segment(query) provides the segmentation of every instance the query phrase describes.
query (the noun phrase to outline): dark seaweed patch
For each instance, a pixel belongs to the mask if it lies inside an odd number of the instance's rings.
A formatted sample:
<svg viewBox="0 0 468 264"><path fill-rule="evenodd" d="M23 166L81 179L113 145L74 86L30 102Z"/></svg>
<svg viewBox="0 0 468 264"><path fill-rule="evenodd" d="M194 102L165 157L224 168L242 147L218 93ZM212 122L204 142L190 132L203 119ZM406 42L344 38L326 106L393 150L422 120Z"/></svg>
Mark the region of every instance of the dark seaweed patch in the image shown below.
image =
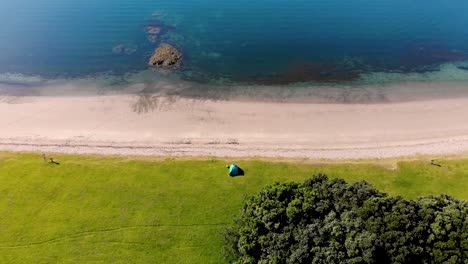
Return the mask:
<svg viewBox="0 0 468 264"><path fill-rule="evenodd" d="M407 47L407 50L402 54L400 62L399 62L401 66L411 71L415 71L417 69L425 68L429 68L432 66L436 66L444 63L461 61L468 60L468 53L461 51L451 49L447 47L442 46L433 44L420 44Z"/></svg>
<svg viewBox="0 0 468 264"><path fill-rule="evenodd" d="M291 84L295 83L312 82L328 83L335 82L349 82L357 80L360 78L360 71L342 64L334 63L303 62L302 62L293 62L288 65L284 71L274 75L265 75L255 76L240 80L241 82L253 84L270 85L278 84L283 85Z"/></svg>

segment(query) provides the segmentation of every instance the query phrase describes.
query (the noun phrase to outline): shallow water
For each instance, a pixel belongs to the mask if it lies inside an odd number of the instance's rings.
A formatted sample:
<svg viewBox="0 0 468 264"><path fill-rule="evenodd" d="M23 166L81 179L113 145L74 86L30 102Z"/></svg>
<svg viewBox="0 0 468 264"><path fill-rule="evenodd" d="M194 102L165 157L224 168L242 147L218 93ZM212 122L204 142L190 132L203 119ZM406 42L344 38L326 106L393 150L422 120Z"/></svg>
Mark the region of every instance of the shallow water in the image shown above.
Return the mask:
<svg viewBox="0 0 468 264"><path fill-rule="evenodd" d="M208 0L162 1L138 0L72 0L17 0L0 2L0 82L8 85L31 86L55 79L105 79L107 86L158 81L163 78L199 83L192 93L201 92L200 84L215 85L231 89L238 86L287 86L291 89L331 85L365 86L407 82L468 82L468 2L463 0L444 2L433 0L426 1L384 0L379 1L363 0L349 1L327 0L309 1L305 0L215 1ZM147 71L147 61L153 50L162 42L172 43L184 52L182 68L168 75ZM162 31L154 37L144 30L151 25L159 27Z"/></svg>

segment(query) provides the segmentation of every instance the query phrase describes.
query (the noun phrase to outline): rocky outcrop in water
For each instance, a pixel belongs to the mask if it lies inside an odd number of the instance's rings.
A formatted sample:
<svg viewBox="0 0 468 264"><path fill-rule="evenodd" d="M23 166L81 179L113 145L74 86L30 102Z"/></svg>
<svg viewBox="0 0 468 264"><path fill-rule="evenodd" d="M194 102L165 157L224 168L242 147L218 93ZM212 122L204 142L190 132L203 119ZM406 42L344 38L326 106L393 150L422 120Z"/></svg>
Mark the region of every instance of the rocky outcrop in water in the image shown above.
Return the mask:
<svg viewBox="0 0 468 264"><path fill-rule="evenodd" d="M178 67L182 58L182 53L176 49L176 48L169 44L164 43L159 46L149 60L149 65L152 66L168 68L171 67Z"/></svg>

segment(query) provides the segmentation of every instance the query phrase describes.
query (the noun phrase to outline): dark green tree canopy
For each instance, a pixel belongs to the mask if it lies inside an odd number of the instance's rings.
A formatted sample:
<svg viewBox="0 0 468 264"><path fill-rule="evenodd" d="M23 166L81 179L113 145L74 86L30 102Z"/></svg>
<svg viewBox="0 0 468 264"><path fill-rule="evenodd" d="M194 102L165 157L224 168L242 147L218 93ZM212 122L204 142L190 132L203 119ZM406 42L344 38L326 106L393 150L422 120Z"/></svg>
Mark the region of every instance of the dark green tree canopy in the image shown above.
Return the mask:
<svg viewBox="0 0 468 264"><path fill-rule="evenodd" d="M303 183L279 183L268 186L254 196L247 200L233 227L228 229L225 234L227 261L239 263L468 263L468 205L466 201L458 200L445 195L423 197L416 200L406 200L401 197L391 197L384 193L376 190L366 182L357 182L349 185L342 179L329 179L323 175L317 175Z"/></svg>

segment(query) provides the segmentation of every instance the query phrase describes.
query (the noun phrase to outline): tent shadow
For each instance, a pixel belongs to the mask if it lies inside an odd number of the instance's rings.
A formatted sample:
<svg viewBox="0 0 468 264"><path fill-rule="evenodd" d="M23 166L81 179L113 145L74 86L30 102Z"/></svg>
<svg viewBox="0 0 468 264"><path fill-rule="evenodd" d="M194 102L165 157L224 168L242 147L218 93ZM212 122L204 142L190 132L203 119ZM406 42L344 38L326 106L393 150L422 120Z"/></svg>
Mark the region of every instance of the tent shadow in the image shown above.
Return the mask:
<svg viewBox="0 0 468 264"><path fill-rule="evenodd" d="M243 169L239 167L238 166L238 171L237 175L229 175L232 177L236 177L245 176L245 173Z"/></svg>

